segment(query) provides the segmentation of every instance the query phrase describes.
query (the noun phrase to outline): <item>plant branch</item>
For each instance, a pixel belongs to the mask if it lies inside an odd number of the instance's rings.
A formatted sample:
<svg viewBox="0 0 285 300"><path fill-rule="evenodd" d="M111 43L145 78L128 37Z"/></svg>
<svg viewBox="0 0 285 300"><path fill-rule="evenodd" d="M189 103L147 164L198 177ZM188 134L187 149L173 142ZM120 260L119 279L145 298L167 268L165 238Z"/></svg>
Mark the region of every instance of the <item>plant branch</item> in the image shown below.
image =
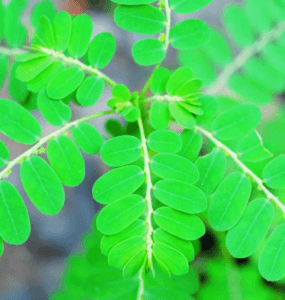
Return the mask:
<svg viewBox="0 0 285 300"><path fill-rule="evenodd" d="M259 188L263 191L267 198L267 201L271 200L274 201L277 206L282 210L283 214L285 214L285 205L282 204L277 197L270 192L264 185L262 179L261 179L251 171L248 167L244 165L244 163L240 161L236 153L234 152L214 137L213 134L205 130L198 126L195 126L195 129L200 132L209 139L219 148L225 151L237 164L243 171L246 174L250 175L257 184Z"/></svg>
<svg viewBox="0 0 285 300"><path fill-rule="evenodd" d="M241 51L241 52L229 65L225 67L223 71L215 81L210 87L206 89L205 93L211 95L215 95L220 92L223 87L225 87L231 75L232 75L240 68L245 64L247 60L260 51L269 43L273 40L278 38L285 30L285 22L283 22L274 28L269 32L262 35L255 43Z"/></svg>
<svg viewBox="0 0 285 300"><path fill-rule="evenodd" d="M6 47L0 46L0 54L6 55L9 56L18 55L27 53L27 51L23 49L10 49Z"/></svg>
<svg viewBox="0 0 285 300"><path fill-rule="evenodd" d="M0 180L5 177L5 175L9 173L9 172L12 168L13 167L23 159L32 155L49 140L61 134L72 127L76 126L80 123L95 118L103 116L114 113L116 113L112 110L108 110L110 111L105 111L93 114L74 121L66 124L65 126L58 130L54 132L39 140L37 144L36 144L31 148L13 160L9 162L7 166L4 170L0 172Z"/></svg>

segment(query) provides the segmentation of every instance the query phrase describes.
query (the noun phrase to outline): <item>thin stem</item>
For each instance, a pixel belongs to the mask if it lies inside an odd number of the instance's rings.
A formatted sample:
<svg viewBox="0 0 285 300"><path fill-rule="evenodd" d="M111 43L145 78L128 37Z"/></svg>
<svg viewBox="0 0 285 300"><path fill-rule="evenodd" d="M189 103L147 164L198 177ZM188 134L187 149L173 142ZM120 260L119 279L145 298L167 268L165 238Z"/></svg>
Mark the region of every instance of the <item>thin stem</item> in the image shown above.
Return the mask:
<svg viewBox="0 0 285 300"><path fill-rule="evenodd" d="M261 179L256 175L246 166L240 161L236 153L234 152L225 145L215 138L214 138L213 134L205 130L198 126L195 126L195 129L199 131L205 136L209 139L219 148L225 151L237 164L243 171L246 174L250 175L257 184L259 188L263 191L267 198L267 201L272 200L273 200L278 207L282 210L283 214L285 214L285 205L282 204L277 197L270 192L264 185L262 179Z"/></svg>
<svg viewBox="0 0 285 300"><path fill-rule="evenodd" d="M90 66L88 66L76 59L69 57L66 56L60 52L56 51L46 48L42 47L38 47L37 50L52 56L56 59L57 59L61 60L67 64L72 65L78 66L79 68L83 70L87 73L91 75L95 75L103 79L110 88L114 87L117 83L110 78L99 70Z"/></svg>
<svg viewBox="0 0 285 300"><path fill-rule="evenodd" d="M225 87L231 75L232 75L240 68L245 64L247 60L260 51L269 43L273 40L278 38L285 30L285 22L281 22L278 26L274 28L269 32L261 36L262 37L249 47L245 48L227 67L225 67L223 71L211 86L207 89L206 89L205 93L211 95L215 95L220 92L223 87Z"/></svg>
<svg viewBox="0 0 285 300"><path fill-rule="evenodd" d="M142 267L139 274L139 288L138 293L137 300L143 300L144 286L143 272L144 268Z"/></svg>
<svg viewBox="0 0 285 300"><path fill-rule="evenodd" d="M27 51L23 49L10 49L6 47L0 46L0 54L6 55L9 56L18 55L27 53Z"/></svg>
<svg viewBox="0 0 285 300"><path fill-rule="evenodd" d="M170 42L169 40L169 36L171 25L171 10L169 6L169 0L164 0L165 9L166 21L165 39L164 42L164 50L167 51Z"/></svg>
<svg viewBox="0 0 285 300"><path fill-rule="evenodd" d="M7 167L1 172L0 173L0 181L8 171L14 166L24 158L27 157L31 156L35 151L43 145L50 139L55 137L59 135L68 129L74 126L76 126L80 123L95 118L114 113L113 109L108 111L105 111L93 114L74 121L66 124L65 126L58 130L54 132L39 140L39 142L33 146L33 147L26 151L24 153L8 163Z"/></svg>

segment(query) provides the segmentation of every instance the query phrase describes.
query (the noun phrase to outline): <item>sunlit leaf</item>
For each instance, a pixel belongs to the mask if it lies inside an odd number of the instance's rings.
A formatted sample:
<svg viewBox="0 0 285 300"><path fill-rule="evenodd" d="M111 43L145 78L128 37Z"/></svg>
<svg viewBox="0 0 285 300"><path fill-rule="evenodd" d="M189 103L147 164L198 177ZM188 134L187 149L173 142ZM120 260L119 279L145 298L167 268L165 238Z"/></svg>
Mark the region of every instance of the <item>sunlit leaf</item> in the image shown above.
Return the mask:
<svg viewBox="0 0 285 300"><path fill-rule="evenodd" d="M170 0L169 3L170 7L175 13L186 14L194 12L199 10L203 8L207 5L213 1L214 0L199 0L195 1L183 0Z"/></svg>
<svg viewBox="0 0 285 300"><path fill-rule="evenodd" d="M0 167L1 169L4 165L5 167L6 162L8 162L10 158L10 154L8 149L4 142L1 139L0 141Z"/></svg>
<svg viewBox="0 0 285 300"><path fill-rule="evenodd" d="M170 75L170 71L166 68L159 68L155 70L152 76L151 85L151 89L152 93L156 94L160 94L164 93L166 89L166 85L169 79Z"/></svg>
<svg viewBox="0 0 285 300"><path fill-rule="evenodd" d="M147 144L149 148L157 152L161 152L174 153L178 152L181 149L182 143L180 136L176 133L172 131L168 130L159 130L152 132L148 137L148 142Z"/></svg>
<svg viewBox="0 0 285 300"><path fill-rule="evenodd" d="M157 130L164 129L166 129L168 126L170 118L169 110L168 105L167 103L159 101L156 101L151 104L151 105L149 113L150 123L153 128Z"/></svg>
<svg viewBox="0 0 285 300"><path fill-rule="evenodd" d="M284 173L285 165L285 154L280 154L282 155L277 156L266 165L262 173L262 176L264 180L266 185L272 188L277 189L284 189L285 187L285 171Z"/></svg>
<svg viewBox="0 0 285 300"><path fill-rule="evenodd" d="M178 154L194 162L199 153L202 145L202 137L199 133L189 129L184 129L180 134L182 141L182 147Z"/></svg>
<svg viewBox="0 0 285 300"><path fill-rule="evenodd" d="M72 20L70 14L65 11L59 11L61 12L57 13L53 20L53 30L54 34L55 48L57 51L61 51L63 52L67 49L70 39L72 23Z"/></svg>

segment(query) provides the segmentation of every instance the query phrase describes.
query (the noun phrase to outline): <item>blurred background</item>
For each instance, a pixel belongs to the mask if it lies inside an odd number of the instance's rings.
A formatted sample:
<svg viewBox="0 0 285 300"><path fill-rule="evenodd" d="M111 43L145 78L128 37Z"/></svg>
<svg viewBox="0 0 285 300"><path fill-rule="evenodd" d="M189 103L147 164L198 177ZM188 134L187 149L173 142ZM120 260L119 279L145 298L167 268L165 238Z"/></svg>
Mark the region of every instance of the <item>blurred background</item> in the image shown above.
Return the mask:
<svg viewBox="0 0 285 300"><path fill-rule="evenodd" d="M95 180L107 170L101 162L99 157L84 155L86 166L86 174L84 182L76 188L65 188L66 200L64 207L59 214L52 216L46 216L40 213L27 198L20 181L19 172L19 165L15 166L8 180L17 188L23 197L29 211L32 227L31 235L27 242L20 246L5 245L4 253L0 261L0 300L48 300L48 294L59 287L59 278L64 269L66 259L72 252L81 250L80 236L91 227L92 220L98 209L91 192ZM140 67L135 64L131 56L131 46L137 40L141 39L140 35L129 33L117 27L113 20L112 14L115 7L109 0L63 0L65 1L55 0L55 5L58 10L65 10L73 14L86 13L92 17L94 26L93 36L106 30L116 36L117 44L116 54L110 65L103 71L117 82L126 84L132 92L142 88L153 67ZM220 18L223 7L229 3L240 3L240 0L214 0L210 5L197 13L192 14L191 17L204 19L208 24L222 28ZM73 120L89 114L107 109L106 103L112 93L106 87L104 93L94 107L88 108L77 107L72 104L73 114ZM18 156L29 148L12 142L0 133L0 138L4 141L10 150L12 159ZM169 47L167 58L162 65L172 70L178 66L177 53L174 49ZM33 112L42 125L44 136L54 131L56 127L49 125L38 112ZM107 138L108 136L104 128L105 118L100 118L90 122ZM30 29L29 16L33 7L38 1L29 1L29 5L23 17L23 21ZM214 253L215 244L209 233L204 238L208 246L202 250ZM173 14L173 24L190 17L188 15L183 15ZM0 93L0 97L8 97L6 84Z"/></svg>

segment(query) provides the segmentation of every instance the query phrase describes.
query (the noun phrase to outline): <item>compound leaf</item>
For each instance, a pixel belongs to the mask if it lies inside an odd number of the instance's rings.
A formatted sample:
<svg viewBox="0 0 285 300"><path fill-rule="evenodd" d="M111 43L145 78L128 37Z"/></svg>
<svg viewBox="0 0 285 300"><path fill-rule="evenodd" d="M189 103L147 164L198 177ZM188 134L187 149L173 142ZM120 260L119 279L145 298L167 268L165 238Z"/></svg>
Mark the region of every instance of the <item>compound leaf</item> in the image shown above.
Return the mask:
<svg viewBox="0 0 285 300"><path fill-rule="evenodd" d="M65 136L60 136L56 139L52 140L48 143L47 150L47 156L52 168L53 168L63 184L66 186L72 187L77 186L82 183L85 175L85 164L84 159L81 153L73 141L69 138Z"/></svg>
<svg viewBox="0 0 285 300"><path fill-rule="evenodd" d="M172 131L168 130L159 130L152 132L148 137L148 144L147 142L148 147L154 151L159 152L176 153L181 149L182 143L180 136L176 133Z"/></svg>
<svg viewBox="0 0 285 300"><path fill-rule="evenodd" d="M98 179L93 186L92 191L93 198L98 202L102 204L108 204L114 201L131 194L139 188L143 183L145 179L145 175L141 168L132 164L131 166L126 166L109 171Z"/></svg>
<svg viewBox="0 0 285 300"><path fill-rule="evenodd" d="M19 245L24 243L28 238L30 234L31 230L31 226L28 211L20 194L16 188L10 183L6 181L0 181L0 224L1 222L0 231L0 236L6 243L14 245Z"/></svg>
<svg viewBox="0 0 285 300"><path fill-rule="evenodd" d="M262 176L265 182L265 184L271 188L278 189L284 189L285 187L285 154L280 154L282 155L277 156L266 165L262 173Z"/></svg>
<svg viewBox="0 0 285 300"><path fill-rule="evenodd" d="M23 162L20 168L20 175L23 186L28 196L40 212L44 214L51 215L56 214L60 211L64 204L65 196L64 190L60 180L56 174L49 165L43 158L36 156L32 156Z"/></svg>
<svg viewBox="0 0 285 300"><path fill-rule="evenodd" d="M245 209L251 193L251 183L249 179L244 175L240 172L234 172L227 176L221 183L215 192L210 202L208 213L208 217L209 223L215 230L219 231L223 231L228 230L234 226L238 221L242 215Z"/></svg>

